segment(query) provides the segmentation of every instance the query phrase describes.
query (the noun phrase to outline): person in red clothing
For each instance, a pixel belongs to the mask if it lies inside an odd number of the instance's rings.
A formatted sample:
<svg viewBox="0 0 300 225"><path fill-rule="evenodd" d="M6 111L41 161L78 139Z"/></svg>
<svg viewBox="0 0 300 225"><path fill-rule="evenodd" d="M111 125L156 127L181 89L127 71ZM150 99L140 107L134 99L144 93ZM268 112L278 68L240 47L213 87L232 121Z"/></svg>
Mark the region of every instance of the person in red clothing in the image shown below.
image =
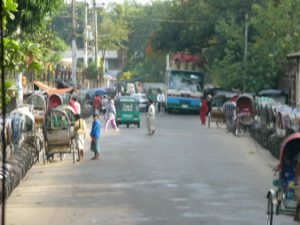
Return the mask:
<svg viewBox="0 0 300 225"><path fill-rule="evenodd" d="M206 116L209 111L209 110L206 98L204 96L202 102L202 103L199 111L200 115L201 124L204 125L205 125L206 121Z"/></svg>
<svg viewBox="0 0 300 225"><path fill-rule="evenodd" d="M69 104L73 109L76 115L78 114L78 108L76 106L76 98L74 97L72 97L70 103Z"/></svg>
<svg viewBox="0 0 300 225"><path fill-rule="evenodd" d="M100 110L102 106L102 101L100 95L97 93L93 100L93 109L94 113L98 115L100 114Z"/></svg>

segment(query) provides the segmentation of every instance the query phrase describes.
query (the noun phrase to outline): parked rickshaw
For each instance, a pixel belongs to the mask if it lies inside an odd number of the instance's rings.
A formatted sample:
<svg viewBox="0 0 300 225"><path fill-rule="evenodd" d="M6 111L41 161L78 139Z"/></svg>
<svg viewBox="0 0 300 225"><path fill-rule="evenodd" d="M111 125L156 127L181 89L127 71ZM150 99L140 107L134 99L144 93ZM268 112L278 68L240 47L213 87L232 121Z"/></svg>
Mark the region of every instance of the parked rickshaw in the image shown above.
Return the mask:
<svg viewBox="0 0 300 225"><path fill-rule="evenodd" d="M210 128L210 126L211 122L215 122L217 126L218 127L223 126L221 125L225 124L225 114L223 108L224 103L230 99L234 96L234 93L222 93L214 96L211 101L211 110L208 116L208 128Z"/></svg>
<svg viewBox="0 0 300 225"><path fill-rule="evenodd" d="M47 105L48 110L53 108L58 107L58 106L63 104L63 98L58 94L52 94L48 96L48 100Z"/></svg>
<svg viewBox="0 0 300 225"><path fill-rule="evenodd" d="M140 128L140 120L139 103L136 97L125 96L123 97L119 97L117 98L115 103L116 105L116 121L117 125L126 124L127 128L128 128L130 124L133 124Z"/></svg>
<svg viewBox="0 0 300 225"><path fill-rule="evenodd" d="M270 189L267 194L267 198L268 202L267 207L267 224L272 225L274 217L272 216L281 214L290 215L294 216L299 222L300 212L300 207L299 197L300 185L299 180L300 172L299 168L300 162L300 133L294 133L286 138L281 145L279 163L278 167L276 169L276 174L277 178L273 180L274 188Z"/></svg>
<svg viewBox="0 0 300 225"><path fill-rule="evenodd" d="M69 105L62 105L58 106L58 108L64 110L67 114L70 120L70 125L73 126L75 125L76 120L75 116L75 112L73 108Z"/></svg>
<svg viewBox="0 0 300 225"><path fill-rule="evenodd" d="M247 129L251 126L254 120L255 114L255 105L253 97L250 95L243 94L239 96L236 101L236 124L235 135L237 135L237 136L242 134L242 130L245 133Z"/></svg>
<svg viewBox="0 0 300 225"><path fill-rule="evenodd" d="M52 155L59 153L61 161L63 160L64 153L71 153L73 157L73 163L75 163L75 145L73 139L72 140L71 122L67 113L64 109L58 108L54 108L47 111L45 117L44 133L46 145L46 155L48 160Z"/></svg>
<svg viewBox="0 0 300 225"><path fill-rule="evenodd" d="M29 97L27 101L29 105L30 104L33 105L33 113L35 121L35 124L36 128L41 128L44 122L44 118L45 114L47 108L45 98L42 94L34 94L30 96Z"/></svg>

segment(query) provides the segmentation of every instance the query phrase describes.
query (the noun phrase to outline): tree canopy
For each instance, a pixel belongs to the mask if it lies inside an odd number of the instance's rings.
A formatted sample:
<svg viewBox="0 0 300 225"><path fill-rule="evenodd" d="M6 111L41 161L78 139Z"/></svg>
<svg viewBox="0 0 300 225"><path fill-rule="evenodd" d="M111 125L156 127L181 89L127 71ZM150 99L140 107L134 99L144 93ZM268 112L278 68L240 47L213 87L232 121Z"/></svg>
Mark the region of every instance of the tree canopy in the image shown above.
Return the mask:
<svg viewBox="0 0 300 225"><path fill-rule="evenodd" d="M163 49L167 51L180 51L187 50L192 53L198 53L203 55L207 61L207 72L212 76L215 83L228 88L238 88L243 89L245 83L245 89L249 91L256 91L263 88L276 88L278 78L283 72L287 63L286 54L299 49L299 31L300 27L297 22L299 15L300 0L294 0L281 1L267 0L260 1L254 0L192 0L188 1L174 0L168 10L166 16L166 22L161 22L159 31L156 36L154 45L156 49ZM247 55L245 55L245 36L246 14L248 17L248 26Z"/></svg>

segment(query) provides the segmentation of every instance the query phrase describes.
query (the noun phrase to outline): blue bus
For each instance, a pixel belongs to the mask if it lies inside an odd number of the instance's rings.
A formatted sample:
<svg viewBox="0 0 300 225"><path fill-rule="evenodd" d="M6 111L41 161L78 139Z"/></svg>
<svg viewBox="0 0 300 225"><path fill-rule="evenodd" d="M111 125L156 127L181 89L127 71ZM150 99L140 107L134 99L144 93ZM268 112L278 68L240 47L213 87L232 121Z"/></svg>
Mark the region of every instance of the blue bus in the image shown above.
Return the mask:
<svg viewBox="0 0 300 225"><path fill-rule="evenodd" d="M166 83L167 87L166 98L166 111L169 113L173 111L198 111L201 105L201 97L203 96L204 82L204 73L199 71L184 70L178 69L167 69L166 74Z"/></svg>

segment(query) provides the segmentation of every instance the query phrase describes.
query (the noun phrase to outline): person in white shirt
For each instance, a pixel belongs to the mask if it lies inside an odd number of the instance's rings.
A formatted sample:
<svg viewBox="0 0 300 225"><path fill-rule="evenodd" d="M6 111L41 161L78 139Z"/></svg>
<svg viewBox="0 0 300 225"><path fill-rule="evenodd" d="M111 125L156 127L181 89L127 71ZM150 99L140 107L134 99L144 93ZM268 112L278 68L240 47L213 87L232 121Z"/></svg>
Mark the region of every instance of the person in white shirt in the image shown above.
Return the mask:
<svg viewBox="0 0 300 225"><path fill-rule="evenodd" d="M105 115L109 104L108 100L106 95L103 96L102 105L102 109L103 115Z"/></svg>
<svg viewBox="0 0 300 225"><path fill-rule="evenodd" d="M154 126L155 114L155 108L152 100L150 98L149 103L150 103L147 114L146 117L147 115L147 126L148 134L152 136L154 134L155 130Z"/></svg>
<svg viewBox="0 0 300 225"><path fill-rule="evenodd" d="M161 116L163 113L163 111L165 103L165 97L161 90L160 90L157 96L158 110L158 112Z"/></svg>

